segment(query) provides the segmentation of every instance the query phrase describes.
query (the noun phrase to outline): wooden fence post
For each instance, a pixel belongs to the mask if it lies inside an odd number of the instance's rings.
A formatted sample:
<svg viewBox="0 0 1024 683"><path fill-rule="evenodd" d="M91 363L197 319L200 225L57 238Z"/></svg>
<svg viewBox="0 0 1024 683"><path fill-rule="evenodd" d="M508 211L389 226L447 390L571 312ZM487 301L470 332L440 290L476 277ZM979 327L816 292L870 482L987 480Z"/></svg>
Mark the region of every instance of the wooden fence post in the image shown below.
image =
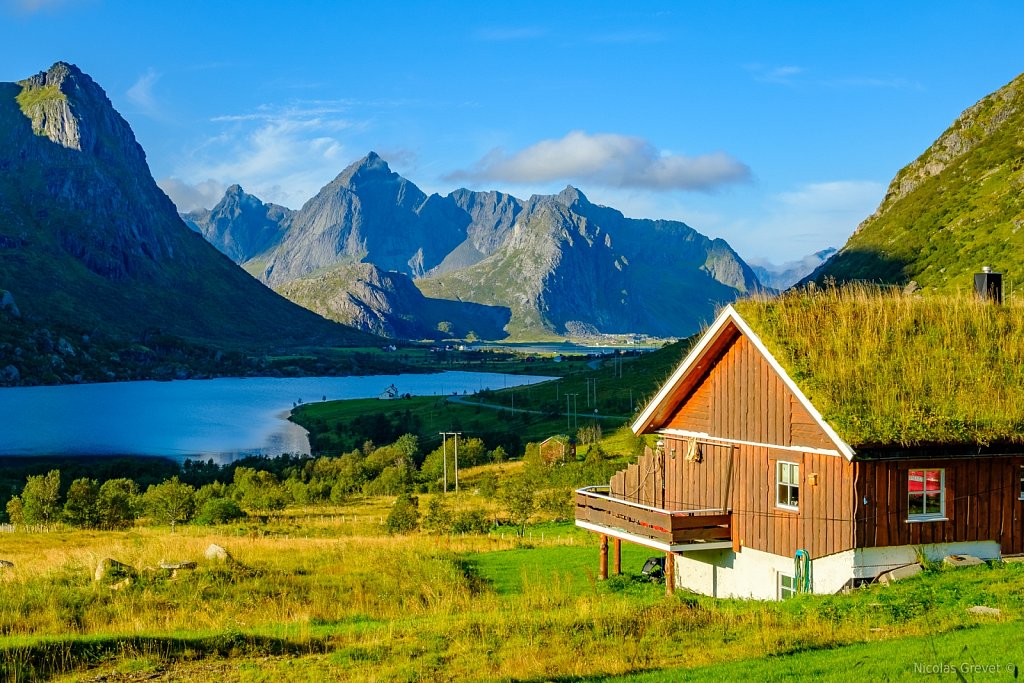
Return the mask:
<svg viewBox="0 0 1024 683"><path fill-rule="evenodd" d="M608 577L608 536L601 534L600 551L599 580L606 580Z"/></svg>
<svg viewBox="0 0 1024 683"><path fill-rule="evenodd" d="M621 539L617 538L613 538L613 575L621 575Z"/></svg>

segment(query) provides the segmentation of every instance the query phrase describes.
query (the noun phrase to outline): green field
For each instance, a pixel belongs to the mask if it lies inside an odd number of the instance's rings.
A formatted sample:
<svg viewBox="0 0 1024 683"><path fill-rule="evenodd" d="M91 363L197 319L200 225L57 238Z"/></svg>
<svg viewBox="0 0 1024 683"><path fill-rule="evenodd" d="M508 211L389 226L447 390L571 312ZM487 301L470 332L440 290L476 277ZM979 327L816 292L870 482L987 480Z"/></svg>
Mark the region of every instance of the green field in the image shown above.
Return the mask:
<svg viewBox="0 0 1024 683"><path fill-rule="evenodd" d="M0 676L5 680L123 681L152 680L296 681L341 679L359 681L621 680L625 681L845 679L885 680L915 678L914 665L1020 666L1019 620L1024 609L1024 563L949 570L933 569L898 584L863 588L848 595L803 596L781 603L713 599L681 593L666 598L663 586L638 576L644 560L656 552L623 544L623 575L597 581L597 538L571 526L537 520L523 540L501 526L486 534L434 536L423 533L387 536L380 522L390 509L391 498L364 498L340 508L296 508L267 522L227 527L182 526L176 531L144 525L125 532L56 531L3 533L0 555L15 565L0 572ZM194 560L198 567L173 576L152 569L125 583L95 582L91 575L103 557L112 557L140 569L165 560ZM938 675L939 680L1010 680L1006 670L999 674ZM235 562L205 559L202 552L212 542L230 550ZM976 616L965 611L976 604L1000 608L998 616ZM456 506L471 507L481 504L475 495L463 495Z"/></svg>

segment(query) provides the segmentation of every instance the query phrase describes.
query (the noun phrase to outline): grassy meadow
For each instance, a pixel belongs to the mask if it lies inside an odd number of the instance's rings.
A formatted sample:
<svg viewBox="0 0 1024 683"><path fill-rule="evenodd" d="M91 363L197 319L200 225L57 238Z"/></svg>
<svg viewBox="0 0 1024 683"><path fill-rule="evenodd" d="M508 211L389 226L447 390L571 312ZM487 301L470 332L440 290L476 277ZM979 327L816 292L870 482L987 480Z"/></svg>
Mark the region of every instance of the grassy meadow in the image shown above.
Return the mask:
<svg viewBox="0 0 1024 683"><path fill-rule="evenodd" d="M922 575L891 586L876 586L837 596L804 596L782 603L717 600L680 593L666 598L663 585L641 579L642 563L656 552L623 543L623 575L597 582L598 539L570 525L536 518L523 539L502 525L485 534L437 536L421 533L387 535L382 524L393 499L371 496L340 507L294 508L265 522L216 527L139 527L126 531L65 531L0 533L0 557L15 564L0 571L0 675L4 680L119 681L150 680L298 681L315 680L391 681L592 680L618 676L630 681L778 679L822 672L832 681L854 670L869 679L912 677L914 656L933 662L1024 662L1019 640L1009 638L1024 611L1024 564L999 564L959 570L931 569ZM128 583L95 582L95 566L107 556L141 569L167 561L195 561L198 567L175 574L145 570ZM488 514L501 514L470 493L463 493L455 508L484 508ZM234 561L206 560L203 552L213 542L228 549ZM1000 608L1000 616L974 616L965 609L978 604Z"/></svg>

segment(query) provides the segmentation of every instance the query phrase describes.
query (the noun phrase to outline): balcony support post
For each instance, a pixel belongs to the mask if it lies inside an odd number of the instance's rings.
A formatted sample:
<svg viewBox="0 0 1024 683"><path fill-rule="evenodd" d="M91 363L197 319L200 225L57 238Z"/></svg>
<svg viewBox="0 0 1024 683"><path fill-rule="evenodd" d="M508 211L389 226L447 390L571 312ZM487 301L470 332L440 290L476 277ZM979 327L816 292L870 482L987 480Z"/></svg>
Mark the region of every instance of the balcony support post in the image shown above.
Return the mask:
<svg viewBox="0 0 1024 683"><path fill-rule="evenodd" d="M612 570L614 575L621 575L621 539L617 538L613 538L613 561Z"/></svg>
<svg viewBox="0 0 1024 683"><path fill-rule="evenodd" d="M671 596L674 594L675 586L675 557L673 552L666 552L665 559L666 596Z"/></svg>
<svg viewBox="0 0 1024 683"><path fill-rule="evenodd" d="M600 553L599 580L606 580L608 577L608 535L601 534Z"/></svg>

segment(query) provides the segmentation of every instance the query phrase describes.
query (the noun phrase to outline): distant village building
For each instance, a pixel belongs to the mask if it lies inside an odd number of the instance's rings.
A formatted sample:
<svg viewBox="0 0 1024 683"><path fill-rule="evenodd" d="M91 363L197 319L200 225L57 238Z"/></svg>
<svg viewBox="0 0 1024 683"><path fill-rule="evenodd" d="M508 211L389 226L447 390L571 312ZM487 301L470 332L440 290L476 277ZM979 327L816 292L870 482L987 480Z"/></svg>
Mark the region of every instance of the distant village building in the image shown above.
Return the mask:
<svg viewBox="0 0 1024 683"><path fill-rule="evenodd" d="M665 552L667 585L720 597L785 598L798 592L833 593L874 579L885 571L917 561L919 551L934 559L961 553L989 560L1024 551L1024 417L1004 407L984 413L991 383L1010 398L1024 390L1019 356L1024 356L1024 310L997 309L967 299L948 312L927 301L907 302L893 297L873 303L836 295L816 301L794 295L777 302L742 302L723 311L632 425L634 433L659 435L659 446L611 478L609 486L580 489L576 496L576 525L602 535L602 572L606 577L608 540L633 542ZM864 386L858 392L839 382L823 358L851 364L849 374ZM940 318L962 315L963 339L943 339ZM875 309L887 323L872 320L868 306L891 306L903 312ZM861 336L834 332L839 317ZM921 376L935 378L925 389L911 389Z"/></svg>

